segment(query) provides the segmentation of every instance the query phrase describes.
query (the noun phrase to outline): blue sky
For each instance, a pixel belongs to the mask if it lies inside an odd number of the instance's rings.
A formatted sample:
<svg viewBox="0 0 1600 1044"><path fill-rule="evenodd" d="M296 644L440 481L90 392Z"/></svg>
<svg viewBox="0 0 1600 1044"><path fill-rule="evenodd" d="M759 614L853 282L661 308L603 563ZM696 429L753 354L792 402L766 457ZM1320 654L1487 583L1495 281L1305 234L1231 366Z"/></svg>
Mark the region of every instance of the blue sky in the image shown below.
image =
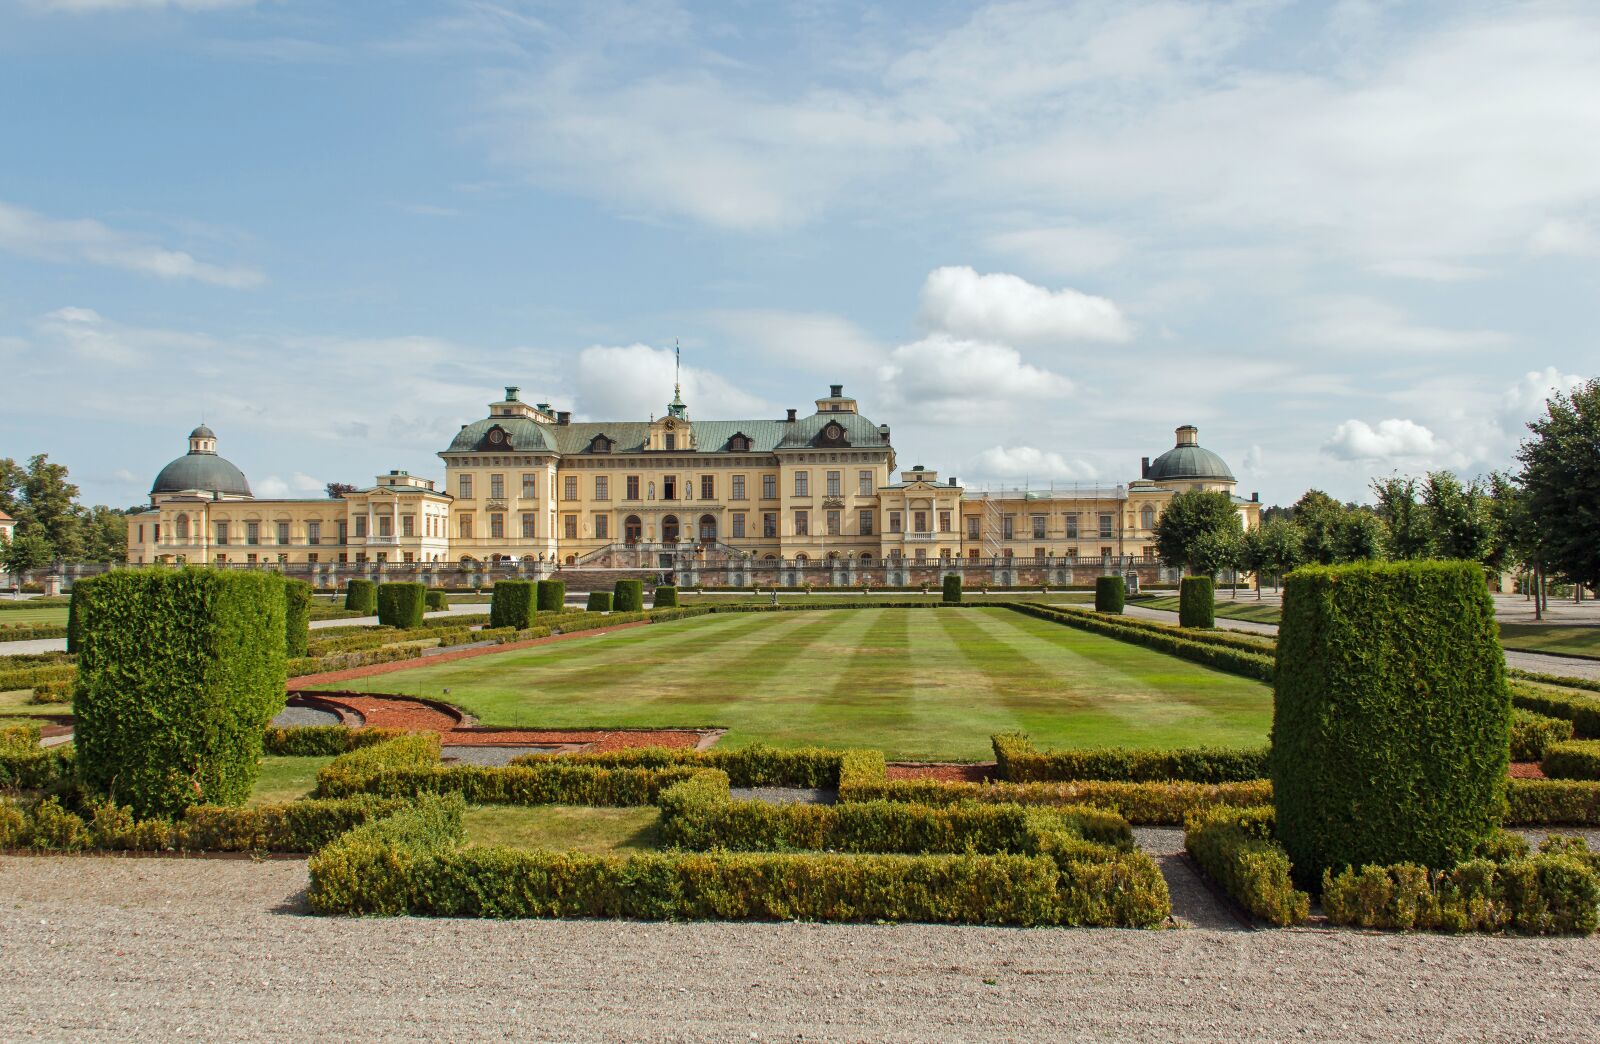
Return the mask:
<svg viewBox="0 0 1600 1044"><path fill-rule="evenodd" d="M1287 502L1310 486L1361 498L1372 475L1503 467L1548 390L1595 374L1600 231L1600 12L1593 4L1243 3L569 4L179 0L11 0L0 11L0 456L44 452L67 464L89 500L131 506L203 414L261 495L292 495L396 467L437 475L436 451L508 383L585 418L632 418L659 411L671 394L670 344L682 342L691 417L778 417L842 381L872 419L892 424L903 467L919 462L974 486L1126 481L1188 421L1266 501Z"/></svg>

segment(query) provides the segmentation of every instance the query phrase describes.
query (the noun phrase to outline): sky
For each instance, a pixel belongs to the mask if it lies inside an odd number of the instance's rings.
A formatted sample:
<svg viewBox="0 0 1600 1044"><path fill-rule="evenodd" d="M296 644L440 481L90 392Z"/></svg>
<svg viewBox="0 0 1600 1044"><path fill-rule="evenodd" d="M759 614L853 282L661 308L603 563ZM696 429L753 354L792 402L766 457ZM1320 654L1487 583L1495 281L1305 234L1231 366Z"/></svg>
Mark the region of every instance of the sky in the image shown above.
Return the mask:
<svg viewBox="0 0 1600 1044"><path fill-rule="evenodd" d="M922 464L973 489L1127 482L1189 422L1266 503L1290 503L1309 487L1364 500L1374 476L1504 468L1550 391L1597 375L1600 260L1600 4L1495 2L977 3L544 3L383 0L0 0L0 457L43 453L68 466L86 501L133 506L202 417L261 497L316 494L328 480L366 484L391 467L440 476L439 449L511 384L582 419L640 419L665 410L678 342L690 418L779 418L842 383L873 421L892 425L900 467Z"/></svg>

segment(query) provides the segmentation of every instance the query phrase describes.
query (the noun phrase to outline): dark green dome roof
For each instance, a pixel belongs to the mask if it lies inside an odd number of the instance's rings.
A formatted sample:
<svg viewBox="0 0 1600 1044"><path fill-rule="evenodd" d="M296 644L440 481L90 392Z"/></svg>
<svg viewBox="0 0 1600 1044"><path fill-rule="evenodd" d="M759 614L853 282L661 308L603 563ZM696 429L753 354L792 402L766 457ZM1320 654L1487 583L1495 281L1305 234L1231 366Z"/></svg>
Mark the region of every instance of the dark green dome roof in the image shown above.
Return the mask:
<svg viewBox="0 0 1600 1044"><path fill-rule="evenodd" d="M1178 429L1178 444L1152 461L1144 477L1153 481L1172 480L1213 480L1235 482L1235 476L1224 460L1215 453L1197 444L1197 429L1187 425Z"/></svg>
<svg viewBox="0 0 1600 1044"><path fill-rule="evenodd" d="M234 464L212 452L192 452L167 464L157 476L151 490L151 494L190 492L195 491L242 497L253 497L245 476Z"/></svg>

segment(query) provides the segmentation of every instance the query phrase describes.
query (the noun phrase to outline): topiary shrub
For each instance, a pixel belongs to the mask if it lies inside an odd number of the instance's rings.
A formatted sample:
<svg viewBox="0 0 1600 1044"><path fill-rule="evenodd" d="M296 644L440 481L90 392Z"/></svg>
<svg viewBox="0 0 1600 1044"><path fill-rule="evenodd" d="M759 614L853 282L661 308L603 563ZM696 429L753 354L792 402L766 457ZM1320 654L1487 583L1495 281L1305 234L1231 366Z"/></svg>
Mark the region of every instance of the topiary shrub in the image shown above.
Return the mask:
<svg viewBox="0 0 1600 1044"><path fill-rule="evenodd" d="M80 639L80 631L78 610L79 600L76 583L71 592L68 608L66 652L71 653L77 652Z"/></svg>
<svg viewBox="0 0 1600 1044"><path fill-rule="evenodd" d="M1214 582L1210 576L1183 577L1180 584L1179 603L1179 623L1181 627L1203 628L1207 629L1215 627L1215 607Z"/></svg>
<svg viewBox="0 0 1600 1044"><path fill-rule="evenodd" d="M286 657L291 658L306 657L309 639L309 616L313 593L312 585L304 581L286 578L284 585L285 599L285 634Z"/></svg>
<svg viewBox="0 0 1600 1044"><path fill-rule="evenodd" d="M1095 592L1095 608L1097 612L1112 614L1121 614L1125 604L1125 582L1122 576L1102 576L1097 578Z"/></svg>
<svg viewBox="0 0 1600 1044"><path fill-rule="evenodd" d="M539 580L537 584L537 611L559 613L565 609L565 586L563 581L557 580Z"/></svg>
<svg viewBox="0 0 1600 1044"><path fill-rule="evenodd" d="M1440 870L1456 866L1493 830L1504 812L1511 709L1492 606L1481 566L1470 562L1407 562L1304 568L1287 577L1276 659L1275 713L1269 762L1274 785L1278 836L1290 854L1301 887L1319 885L1324 871L1378 864L1414 863Z"/></svg>
<svg viewBox="0 0 1600 1044"><path fill-rule="evenodd" d="M946 603L958 603L962 601L962 579L960 575L955 573L948 573L943 578L942 601Z"/></svg>
<svg viewBox="0 0 1600 1044"><path fill-rule="evenodd" d="M426 589L424 584L413 582L379 584L377 599L377 611L379 624L403 629L421 627L424 621Z"/></svg>
<svg viewBox="0 0 1600 1044"><path fill-rule="evenodd" d="M656 586L653 595L653 608L660 608L676 607L678 603L678 591L677 587L669 585Z"/></svg>
<svg viewBox="0 0 1600 1044"><path fill-rule="evenodd" d="M446 591L429 589L426 593L426 608L428 612L448 610L450 605Z"/></svg>
<svg viewBox="0 0 1600 1044"><path fill-rule="evenodd" d="M613 596L612 592L598 591L591 591L588 596L586 607L586 612L608 612L612 610Z"/></svg>
<svg viewBox="0 0 1600 1044"><path fill-rule="evenodd" d="M494 585L490 608L488 628L512 627L520 630L532 626L536 615L536 589L534 581L509 579L499 581Z"/></svg>
<svg viewBox="0 0 1600 1044"><path fill-rule="evenodd" d="M82 635L75 705L75 745L81 779L90 791L105 794L143 816L171 815L197 803L238 804L248 797L256 776L265 727L285 703L285 597L282 577L276 573L166 568L122 570L78 582Z"/></svg>
<svg viewBox="0 0 1600 1044"><path fill-rule="evenodd" d="M373 580L353 578L347 582L345 608L366 615L375 614L377 607L377 585Z"/></svg>
<svg viewBox="0 0 1600 1044"><path fill-rule="evenodd" d="M613 611L618 612L638 612L643 610L643 581L636 579L623 579L617 581L614 587L613 600Z"/></svg>

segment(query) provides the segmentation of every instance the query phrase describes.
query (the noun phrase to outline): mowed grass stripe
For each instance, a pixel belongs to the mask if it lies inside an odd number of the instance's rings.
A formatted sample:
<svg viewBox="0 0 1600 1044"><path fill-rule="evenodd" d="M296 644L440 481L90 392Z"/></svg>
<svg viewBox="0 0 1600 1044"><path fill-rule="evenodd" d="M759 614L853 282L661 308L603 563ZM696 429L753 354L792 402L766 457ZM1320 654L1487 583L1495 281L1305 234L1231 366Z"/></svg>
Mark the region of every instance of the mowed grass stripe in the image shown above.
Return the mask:
<svg viewBox="0 0 1600 1044"><path fill-rule="evenodd" d="M842 614L853 617L852 627L835 635L838 642L825 656L811 660L817 690L802 725L824 738L820 742L835 745L856 745L842 725L848 721L854 729L865 727L880 735L899 735L916 728L919 720L914 702L914 675L908 669L912 620L921 612L900 610L846 611Z"/></svg>

